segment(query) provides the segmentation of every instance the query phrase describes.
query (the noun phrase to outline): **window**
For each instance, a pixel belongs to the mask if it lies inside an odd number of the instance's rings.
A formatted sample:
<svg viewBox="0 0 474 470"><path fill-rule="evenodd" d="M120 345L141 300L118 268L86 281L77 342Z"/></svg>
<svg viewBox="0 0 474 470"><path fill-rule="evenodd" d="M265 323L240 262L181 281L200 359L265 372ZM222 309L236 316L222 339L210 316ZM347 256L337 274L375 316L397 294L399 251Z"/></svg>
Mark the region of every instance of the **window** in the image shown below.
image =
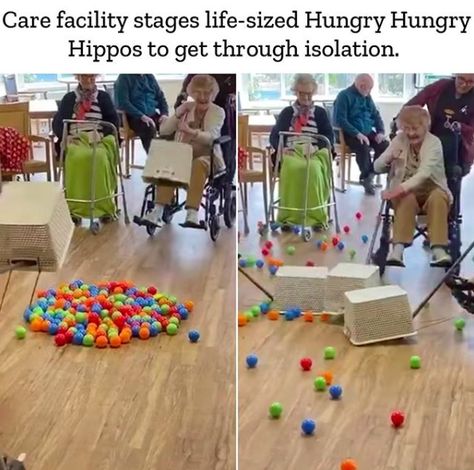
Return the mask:
<svg viewBox="0 0 474 470"><path fill-rule="evenodd" d="M285 106L295 98L291 90L294 74L245 74L241 76L240 99L242 108L270 109ZM401 74L387 73L385 74L371 74L374 78L374 87L372 95L375 100L384 100L397 102L404 101L413 95L414 83L414 74ZM313 75L319 87L315 99L320 102L333 101L339 92L351 85L356 77L355 73L330 73Z"/></svg>
<svg viewBox="0 0 474 470"><path fill-rule="evenodd" d="M419 89L424 87L442 78L448 78L452 76L453 75L449 73L443 74L439 74L425 73L423 74L416 74L415 77L415 87Z"/></svg>

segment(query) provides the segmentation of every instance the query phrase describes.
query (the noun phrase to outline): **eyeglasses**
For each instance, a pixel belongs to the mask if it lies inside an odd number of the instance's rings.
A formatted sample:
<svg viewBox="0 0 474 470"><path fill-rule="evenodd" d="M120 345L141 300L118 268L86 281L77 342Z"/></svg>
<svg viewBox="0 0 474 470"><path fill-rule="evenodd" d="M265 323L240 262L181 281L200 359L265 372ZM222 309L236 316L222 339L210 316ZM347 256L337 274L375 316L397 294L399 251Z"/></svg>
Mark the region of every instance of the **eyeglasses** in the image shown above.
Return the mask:
<svg viewBox="0 0 474 470"><path fill-rule="evenodd" d="M467 79L461 76L457 76L456 78L461 86L474 86L474 80L470 79Z"/></svg>
<svg viewBox="0 0 474 470"><path fill-rule="evenodd" d="M296 91L296 95L299 97L304 97L310 99L313 97L313 93L312 92L308 92Z"/></svg>

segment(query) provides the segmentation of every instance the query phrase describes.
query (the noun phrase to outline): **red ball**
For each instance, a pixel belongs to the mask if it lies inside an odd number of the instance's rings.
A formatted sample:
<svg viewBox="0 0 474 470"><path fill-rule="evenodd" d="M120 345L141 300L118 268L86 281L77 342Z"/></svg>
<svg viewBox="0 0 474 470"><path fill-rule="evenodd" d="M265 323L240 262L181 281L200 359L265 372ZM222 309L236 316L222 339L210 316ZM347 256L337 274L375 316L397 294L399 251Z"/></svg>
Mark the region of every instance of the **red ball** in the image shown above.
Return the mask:
<svg viewBox="0 0 474 470"><path fill-rule="evenodd" d="M169 323L168 319L164 318L160 321L160 325L161 324L163 330L165 330L169 324Z"/></svg>
<svg viewBox="0 0 474 470"><path fill-rule="evenodd" d="M304 371L308 371L311 370L312 365L312 361L311 358L309 358L305 357L307 358L303 358L300 360L300 364L302 368Z"/></svg>
<svg viewBox="0 0 474 470"><path fill-rule="evenodd" d="M88 314L88 323L93 323L99 326L101 322L101 319L98 313L93 312Z"/></svg>
<svg viewBox="0 0 474 470"><path fill-rule="evenodd" d="M65 335L68 330L68 327L66 326L62 326L61 328L60 326L57 333L60 335Z"/></svg>
<svg viewBox="0 0 474 470"><path fill-rule="evenodd" d="M58 347L64 346L66 343L66 338L65 334L57 334L54 339L55 343Z"/></svg>
<svg viewBox="0 0 474 470"><path fill-rule="evenodd" d="M157 291L156 287L152 286L151 286L149 287L148 288L148 293L152 295L154 295L158 292Z"/></svg>
<svg viewBox="0 0 474 470"><path fill-rule="evenodd" d="M361 212L357 212L355 215L357 220L361 220L362 218L362 214Z"/></svg>
<svg viewBox="0 0 474 470"><path fill-rule="evenodd" d="M266 240L265 247L269 250L271 250L272 246L273 248L273 244L272 242L268 240L267 242Z"/></svg>
<svg viewBox="0 0 474 470"><path fill-rule="evenodd" d="M306 262L306 266L309 267L314 267L315 265L315 263L313 261L309 260Z"/></svg>
<svg viewBox="0 0 474 470"><path fill-rule="evenodd" d="M332 237L332 243L334 247L337 246L340 240L339 239L337 236L333 236L335 237Z"/></svg>
<svg viewBox="0 0 474 470"><path fill-rule="evenodd" d="M120 329L122 329L124 327L126 320L124 316L121 316L115 319L114 320L115 325Z"/></svg>
<svg viewBox="0 0 474 470"><path fill-rule="evenodd" d="M402 426L404 422L405 418L404 414L400 411L394 411L391 415L391 420L394 427L397 428Z"/></svg>
<svg viewBox="0 0 474 470"><path fill-rule="evenodd" d="M350 227L347 225L343 227L344 232L347 234L350 232Z"/></svg>
<svg viewBox="0 0 474 470"><path fill-rule="evenodd" d="M74 334L73 332L68 330L64 335L65 337L66 343L70 344L70 342L71 344L74 336Z"/></svg>
<svg viewBox="0 0 474 470"><path fill-rule="evenodd" d="M269 254L269 250L265 248L264 247L261 251L262 255L264 256L268 256Z"/></svg>

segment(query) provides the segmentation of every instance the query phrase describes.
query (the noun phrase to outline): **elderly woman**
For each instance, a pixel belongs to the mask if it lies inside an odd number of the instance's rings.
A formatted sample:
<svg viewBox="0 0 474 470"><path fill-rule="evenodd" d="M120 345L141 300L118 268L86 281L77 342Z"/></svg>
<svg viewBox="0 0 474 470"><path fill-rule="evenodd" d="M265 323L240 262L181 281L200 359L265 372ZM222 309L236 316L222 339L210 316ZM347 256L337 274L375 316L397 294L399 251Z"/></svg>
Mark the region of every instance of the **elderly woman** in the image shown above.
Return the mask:
<svg viewBox="0 0 474 470"><path fill-rule="evenodd" d="M201 201L206 181L210 173L210 155L214 149L214 172L219 173L225 171L225 164L220 147L212 148L213 141L221 136L221 130L225 117L225 111L213 102L219 91L218 85L215 79L209 75L195 75L188 85L187 92L193 101L183 103L176 110L175 114L163 121L160 127L160 135L165 136L180 132L182 136L181 142L190 143L193 149L193 159L190 184L188 190L186 204L187 213L185 222L182 226L194 228L202 228L198 216ZM168 186L158 186L156 206L145 218L147 222L157 227L162 226L162 219L165 206L171 204L174 196L175 188Z"/></svg>
<svg viewBox="0 0 474 470"><path fill-rule="evenodd" d="M474 160L474 74L459 73L452 78L438 80L423 89L406 104L413 105L427 106L431 119L431 132L442 140L446 168L449 173L455 165L460 165L463 170L463 174L467 174ZM454 135L450 128L454 122L459 123L461 133L460 148L453 148Z"/></svg>
<svg viewBox="0 0 474 470"><path fill-rule="evenodd" d="M304 191L306 184L307 161L305 157L308 148L312 147L310 158L308 194L308 207L318 207L327 203L330 195L330 157L326 149L317 149L318 142L314 135L319 134L328 138L332 148L334 141L334 134L326 110L321 107L314 105L313 97L317 92L317 84L312 75L308 74L296 74L292 89L296 96L294 104L283 109L280 114L270 136L270 143L275 150L279 147L280 132L287 131L301 134L301 137L289 137L283 139L283 144L286 149L281 166L279 192L280 206L300 209L304 208L306 195ZM283 230L289 230L292 225L300 225L304 222L302 212L279 209L278 214L278 222L283 224ZM328 222L328 210L324 208L307 211L307 225L311 225L315 230L325 227Z"/></svg>
<svg viewBox="0 0 474 470"><path fill-rule="evenodd" d="M117 172L118 152L117 143L114 137L112 128L108 126L99 129L99 135L96 131L96 126L85 123L70 125L68 145L65 150L65 167L66 189L68 199L91 200L92 156L92 147L95 141L96 148L95 161L95 199L107 198L95 203L94 217L99 217L103 222L108 221L116 215L117 208L114 199L105 197L116 192L117 184ZM107 92L97 89L96 82L96 74L77 74L78 85L75 91L67 93L61 100L58 111L53 120L53 131L60 145L63 135L64 119L87 121L105 121L119 128L119 119L111 98ZM77 223L82 218L90 217L89 204L69 201L69 206L71 214Z"/></svg>
<svg viewBox="0 0 474 470"><path fill-rule="evenodd" d="M393 249L388 258L388 265L404 267L403 256L404 248L412 244L416 225L416 216L422 210L427 213L429 237L432 251L431 266L445 267L450 265L452 261L447 249L448 243L448 216L452 199L452 195L448 187L444 166L442 145L440 139L429 132L430 126L430 114L420 106L407 106L402 109L398 117L398 126L401 131L392 141L389 147L374 163L376 173L391 172L389 189L383 193L383 198L392 202L395 211L393 231Z"/></svg>

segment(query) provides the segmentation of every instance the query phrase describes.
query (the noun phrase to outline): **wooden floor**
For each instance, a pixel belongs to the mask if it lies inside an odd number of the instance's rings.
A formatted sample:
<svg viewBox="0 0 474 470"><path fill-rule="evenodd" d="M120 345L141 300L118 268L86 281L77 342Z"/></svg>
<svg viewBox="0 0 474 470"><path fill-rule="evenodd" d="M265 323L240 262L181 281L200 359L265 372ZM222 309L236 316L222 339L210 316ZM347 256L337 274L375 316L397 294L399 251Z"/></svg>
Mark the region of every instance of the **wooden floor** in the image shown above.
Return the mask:
<svg viewBox="0 0 474 470"><path fill-rule="evenodd" d="M175 338L164 335L145 341L135 341L117 350L101 350L78 347L56 348L50 336L28 333L26 341L14 339L14 328L22 322L22 315L28 301L36 274L13 273L0 320L0 450L10 455L27 454L26 465L28 470L87 470L95 468L105 470L157 469L230 470L235 468L235 329L234 324L235 296L235 230L223 229L215 246L207 232L182 229L177 224L184 215L178 213L177 220L150 240L144 229L132 224L128 227L121 221L105 227L97 237L85 229L76 229L72 245L64 268L58 274L41 274L39 288L53 287L61 282L79 278L89 281L129 279L140 285L152 285L183 300L190 299L195 302L195 310ZM132 216L136 214L141 203L144 187L137 171L126 184ZM197 345L188 342L187 333L193 327L201 332L201 340ZM0 299L5 287L6 274L0 277Z"/></svg>
<svg viewBox="0 0 474 470"><path fill-rule="evenodd" d="M472 320L452 299L447 289L443 287L417 319L418 336L414 339L363 347L352 346L343 335L341 325L334 322L272 321L262 317L239 329L239 390L238 394L239 424L239 454L240 470L296 470L310 468L314 470L339 470L342 459L354 458L360 470L472 470L474 466L474 449L469 443L474 429L474 329ZM338 194L341 225L351 225L352 233L343 237L347 247L357 249L356 262L364 262L367 248L360 240L362 234L372 235L380 199L363 196L361 188L353 185L345 195ZM400 284L409 294L411 304L414 308L442 276L442 271L429 268L429 254L418 244L406 252L407 269L390 268L385 282ZM323 255L312 242L304 243L292 233L268 237L275 245L274 253L281 256L288 265L304 265L308 259L320 265L332 266L347 258L347 252L338 252L333 249ZM260 203L261 188L256 184L252 190L251 233L241 239L239 250L240 254L259 256L262 242L256 233L257 221L263 219ZM465 220L463 231L465 247L471 242L474 232L473 213L474 180L471 176L464 181L463 210ZM319 371L330 370L334 375L334 381L343 387L343 398L339 401L330 400L328 394L314 391L313 382ZM239 310L243 311L265 300L265 296L239 274ZM397 431L390 425L390 413L401 409L408 417L405 426ZM274 292L274 281L267 272L254 269L248 271L270 291ZM304 418L314 419L318 427L313 437L302 437L300 426ZM283 414L280 420L269 419L268 406L275 401L283 403ZM299 367L299 360L306 355L312 358L314 365L312 372L303 372ZM452 317L466 317L467 325L462 334L453 328ZM245 359L250 352L258 355L259 363L256 369L247 369ZM337 357L332 361L323 361L323 351L326 346L336 347ZM410 370L409 363L410 355L419 355L423 361L421 370ZM464 273L474 275L473 262L469 259L463 266ZM287 255L285 248L290 243L297 248L294 256ZM356 222L354 213L359 210L365 215L363 221ZM438 319L449 319L441 324L432 323Z"/></svg>

